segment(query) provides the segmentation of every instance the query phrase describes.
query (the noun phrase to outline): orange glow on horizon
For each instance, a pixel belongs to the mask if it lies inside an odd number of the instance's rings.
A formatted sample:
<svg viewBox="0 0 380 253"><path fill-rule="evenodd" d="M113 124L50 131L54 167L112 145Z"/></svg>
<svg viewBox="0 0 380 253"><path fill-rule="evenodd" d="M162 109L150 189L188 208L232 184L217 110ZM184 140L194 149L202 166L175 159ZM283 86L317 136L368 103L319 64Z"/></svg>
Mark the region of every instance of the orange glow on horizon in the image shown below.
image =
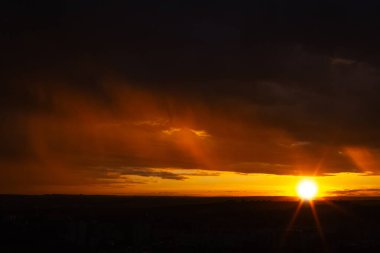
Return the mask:
<svg viewBox="0 0 380 253"><path fill-rule="evenodd" d="M41 194L52 193L69 194L159 195L218 196L298 196L294 187L303 175L313 175L319 184L318 196L378 196L380 192L378 188L380 176L376 171L380 164L379 155L375 150L364 147L331 147L324 149L313 143L296 139L284 129L265 124L252 114L248 125L244 114L221 112L216 113L208 105L193 101L189 109L184 102L172 97L168 98L159 93L150 93L132 86L108 85L105 92L111 101L107 108L102 101L68 88L56 92L47 88L36 91L36 96L43 101L48 98L52 107L52 113L32 113L24 115L20 121L26 139L25 156L15 160L0 160L0 166L9 169L0 171L0 193ZM351 169L352 164L361 170ZM348 173L344 170L357 172Z"/></svg>

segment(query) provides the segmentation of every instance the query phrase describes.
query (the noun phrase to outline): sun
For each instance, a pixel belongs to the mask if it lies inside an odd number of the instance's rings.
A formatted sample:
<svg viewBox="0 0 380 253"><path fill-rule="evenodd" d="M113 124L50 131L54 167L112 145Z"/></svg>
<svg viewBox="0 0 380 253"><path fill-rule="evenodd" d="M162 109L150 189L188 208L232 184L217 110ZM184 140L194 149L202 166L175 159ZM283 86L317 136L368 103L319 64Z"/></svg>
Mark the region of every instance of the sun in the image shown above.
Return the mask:
<svg viewBox="0 0 380 253"><path fill-rule="evenodd" d="M318 187L315 181L311 179L302 179L297 185L297 193L300 198L304 200L313 200L316 196L318 191Z"/></svg>

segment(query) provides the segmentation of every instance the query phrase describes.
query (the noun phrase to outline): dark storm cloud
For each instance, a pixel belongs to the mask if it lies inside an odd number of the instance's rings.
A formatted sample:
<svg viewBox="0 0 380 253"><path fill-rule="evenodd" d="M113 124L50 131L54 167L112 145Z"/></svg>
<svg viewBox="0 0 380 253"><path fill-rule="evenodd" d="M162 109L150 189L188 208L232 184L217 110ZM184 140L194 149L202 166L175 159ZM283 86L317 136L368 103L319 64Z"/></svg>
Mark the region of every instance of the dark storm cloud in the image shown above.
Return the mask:
<svg viewBox="0 0 380 253"><path fill-rule="evenodd" d="M322 173L375 170L380 143L379 98L380 36L378 30L380 19L377 12L380 4L376 1L279 1L275 0L223 2L197 1L80 1L2 1L0 8L2 34L0 44L1 48L0 141L0 158L4 164L39 168L24 172L33 178L41 174L53 183L58 178L49 176L51 166L58 163L62 167L107 167L111 166L165 168L169 167L283 174L298 174L304 170ZM362 160L363 151L373 154L370 169ZM167 179L169 174L155 175ZM14 175L9 171L3 175Z"/></svg>

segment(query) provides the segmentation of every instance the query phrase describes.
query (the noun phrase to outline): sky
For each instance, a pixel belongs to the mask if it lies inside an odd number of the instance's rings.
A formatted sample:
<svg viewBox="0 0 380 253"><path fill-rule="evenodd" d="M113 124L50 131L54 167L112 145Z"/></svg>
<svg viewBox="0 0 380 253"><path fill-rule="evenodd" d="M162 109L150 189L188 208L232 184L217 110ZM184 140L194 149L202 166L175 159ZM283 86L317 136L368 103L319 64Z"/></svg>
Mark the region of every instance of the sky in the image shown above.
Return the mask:
<svg viewBox="0 0 380 253"><path fill-rule="evenodd" d="M379 5L378 1L276 0L244 1L113 1L79 0L35 1L5 0L0 3L1 50L0 69L0 194L86 194L240 196L263 195L293 195L296 182L303 177L315 177L323 196L380 195L380 99L380 68Z"/></svg>

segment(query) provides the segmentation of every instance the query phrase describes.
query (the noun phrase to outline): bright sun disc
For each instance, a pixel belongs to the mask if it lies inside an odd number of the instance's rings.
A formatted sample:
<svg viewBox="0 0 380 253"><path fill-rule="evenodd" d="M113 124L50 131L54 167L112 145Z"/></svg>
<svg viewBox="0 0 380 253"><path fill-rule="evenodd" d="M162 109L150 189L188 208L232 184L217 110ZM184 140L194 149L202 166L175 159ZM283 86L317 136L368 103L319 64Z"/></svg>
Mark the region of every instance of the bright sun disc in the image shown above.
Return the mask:
<svg viewBox="0 0 380 253"><path fill-rule="evenodd" d="M297 186L297 193L300 198L306 200L310 200L314 199L318 191L318 188L316 183L315 182L315 181L308 179L304 179L300 181Z"/></svg>

